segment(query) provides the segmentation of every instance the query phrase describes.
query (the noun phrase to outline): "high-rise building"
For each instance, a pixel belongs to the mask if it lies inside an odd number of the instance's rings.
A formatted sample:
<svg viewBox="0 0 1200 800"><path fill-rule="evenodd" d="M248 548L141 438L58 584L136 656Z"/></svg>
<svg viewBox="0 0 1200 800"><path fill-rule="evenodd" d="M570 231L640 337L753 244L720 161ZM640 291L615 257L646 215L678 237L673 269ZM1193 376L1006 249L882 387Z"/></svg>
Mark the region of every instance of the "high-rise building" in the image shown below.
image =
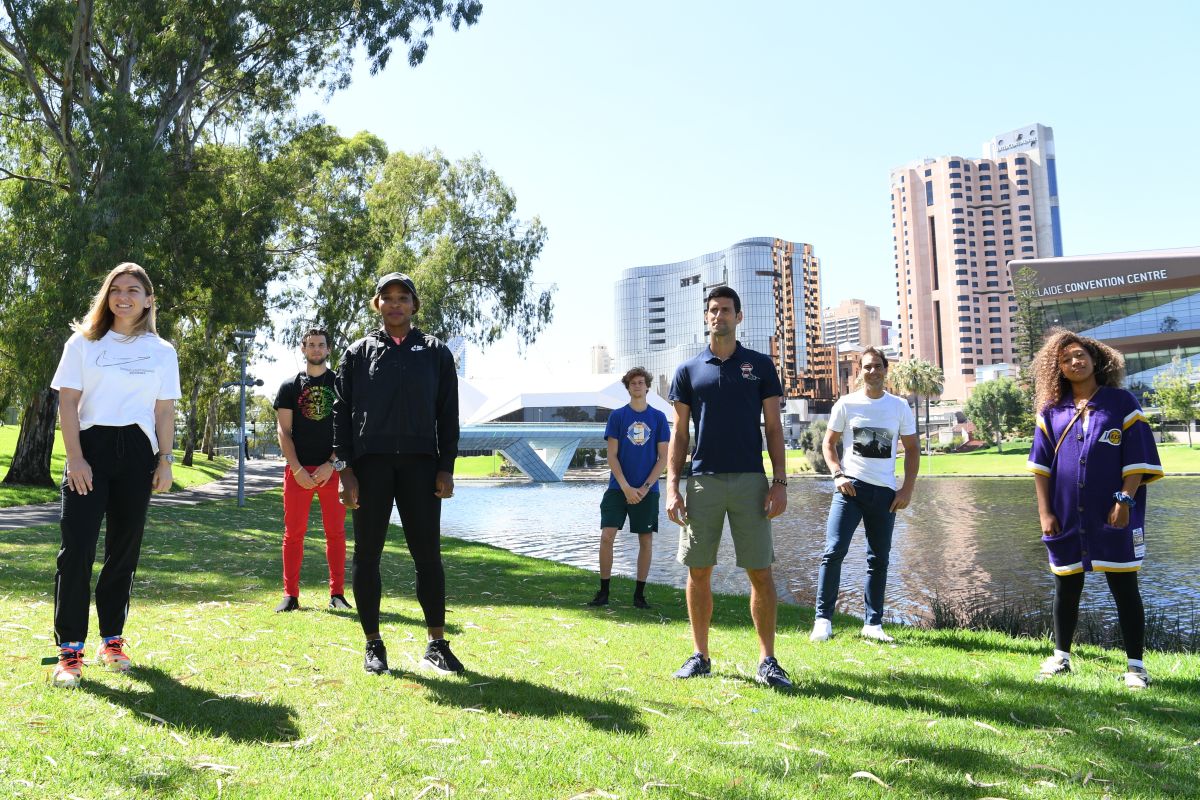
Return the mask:
<svg viewBox="0 0 1200 800"><path fill-rule="evenodd" d="M738 329L738 339L744 346L773 356L787 398L810 400L809 406L816 414L827 409L835 395L836 349L822 343L819 264L811 245L774 238L752 238L736 242L728 248L680 262L626 269L616 285L616 365L618 373L639 365L654 375L654 389L665 398L677 366L701 352L707 345L708 332L704 320L704 298L712 287L726 284L738 292L742 302L743 321Z"/></svg>
<svg viewBox="0 0 1200 800"><path fill-rule="evenodd" d="M459 378L466 378L467 356L467 340L461 336L454 336L449 339L446 344L454 358L456 369L456 373Z"/></svg>
<svg viewBox="0 0 1200 800"><path fill-rule="evenodd" d="M893 322L890 320L880 320L880 334L881 332L880 342L881 346L888 346L894 344Z"/></svg>
<svg viewBox="0 0 1200 800"><path fill-rule="evenodd" d="M823 313L824 329L824 343L832 345L849 344L860 345L865 347L882 345L880 311L879 307L868 305L865 301L857 299L848 299L841 302L838 306L825 309Z"/></svg>
<svg viewBox="0 0 1200 800"><path fill-rule="evenodd" d="M964 400L974 386L977 366L1020 362L1013 348L1015 300L1007 266L1008 261L1061 255L1062 247L1053 133L1051 128L1035 124L998 135L984 145L984 157L977 160L954 155L926 159L891 170L894 258L899 314L895 340L903 358L921 358L941 366L945 374L944 398Z"/></svg>
<svg viewBox="0 0 1200 800"><path fill-rule="evenodd" d="M613 359L606 345L601 344L592 346L591 370L592 374L607 374L613 372Z"/></svg>

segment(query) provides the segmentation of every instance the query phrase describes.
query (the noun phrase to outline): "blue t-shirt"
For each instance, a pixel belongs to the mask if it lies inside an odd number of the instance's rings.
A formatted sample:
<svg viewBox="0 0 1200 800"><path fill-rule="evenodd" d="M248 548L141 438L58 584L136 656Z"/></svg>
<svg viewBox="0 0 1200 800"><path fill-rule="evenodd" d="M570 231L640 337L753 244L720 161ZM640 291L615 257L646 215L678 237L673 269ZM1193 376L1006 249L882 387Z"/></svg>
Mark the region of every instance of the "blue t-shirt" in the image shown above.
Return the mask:
<svg viewBox="0 0 1200 800"><path fill-rule="evenodd" d="M677 368L668 399L688 404L696 436L691 465L691 474L765 473L762 456L762 435L759 424L765 399L782 396L782 389L774 363L767 355L742 347L739 343L731 357L722 362L708 348Z"/></svg>
<svg viewBox="0 0 1200 800"><path fill-rule="evenodd" d="M618 439L617 457L627 482L631 487L640 487L646 482L658 458L658 444L669 441L670 433L669 425L665 414L649 405L644 411L635 411L629 404L612 412L606 424L605 437ZM609 488L620 489L616 479L610 475ZM658 492L657 480L649 491Z"/></svg>

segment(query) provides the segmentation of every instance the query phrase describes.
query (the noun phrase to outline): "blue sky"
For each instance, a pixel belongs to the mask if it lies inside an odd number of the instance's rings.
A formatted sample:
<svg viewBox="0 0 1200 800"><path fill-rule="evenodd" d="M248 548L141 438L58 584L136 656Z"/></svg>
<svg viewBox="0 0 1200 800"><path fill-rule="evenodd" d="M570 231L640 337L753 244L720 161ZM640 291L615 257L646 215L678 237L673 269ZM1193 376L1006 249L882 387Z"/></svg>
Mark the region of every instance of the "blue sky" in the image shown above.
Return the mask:
<svg viewBox="0 0 1200 800"><path fill-rule="evenodd" d="M853 296L881 306L884 318L895 318L888 180L891 168L922 157L954 154L978 158L985 139L1036 121L1054 127L1065 254L1200 245L1200 161L1197 157L1200 11L1190 3L861 3L574 2L570 0L486 0L479 24L456 33L439 26L424 64L412 70L400 56L378 76L360 68L351 87L326 102L316 94L300 98L301 111L317 111L346 134L370 129L396 150L440 149L454 159L478 151L517 193L522 217L540 216L550 232L535 280L558 285L555 322L540 342L520 357L511 342L471 356L471 374L587 370L590 345L611 342L613 283L625 267L687 259L750 236L775 236L812 243L822 262L824 305ZM300 364L289 356L270 369L286 375Z"/></svg>

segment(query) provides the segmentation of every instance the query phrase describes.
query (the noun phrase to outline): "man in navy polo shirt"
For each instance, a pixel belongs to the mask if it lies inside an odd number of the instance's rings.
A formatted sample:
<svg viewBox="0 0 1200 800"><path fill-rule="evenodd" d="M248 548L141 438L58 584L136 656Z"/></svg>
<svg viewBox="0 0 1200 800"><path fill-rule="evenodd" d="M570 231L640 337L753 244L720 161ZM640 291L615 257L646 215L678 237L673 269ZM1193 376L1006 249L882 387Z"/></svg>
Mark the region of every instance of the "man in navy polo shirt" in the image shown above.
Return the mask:
<svg viewBox="0 0 1200 800"><path fill-rule="evenodd" d="M682 526L678 558L689 570L686 594L695 652L674 675L678 678L706 677L711 671L708 642L712 611L711 580L726 516L729 521L738 566L746 570L751 584L750 608L761 648L757 681L774 688L787 689L793 685L774 656L777 597L772 574L774 557L771 521L787 509L785 455L779 400L783 392L772 359L742 346L736 341L736 327L742 320L740 296L727 285L712 289L705 299L705 321L710 335L708 348L678 368L669 395L675 406L675 424L669 447L666 507L670 519ZM690 444L689 421L695 426L696 440L684 499L679 486ZM763 467L760 416L764 423L774 479L768 481Z"/></svg>

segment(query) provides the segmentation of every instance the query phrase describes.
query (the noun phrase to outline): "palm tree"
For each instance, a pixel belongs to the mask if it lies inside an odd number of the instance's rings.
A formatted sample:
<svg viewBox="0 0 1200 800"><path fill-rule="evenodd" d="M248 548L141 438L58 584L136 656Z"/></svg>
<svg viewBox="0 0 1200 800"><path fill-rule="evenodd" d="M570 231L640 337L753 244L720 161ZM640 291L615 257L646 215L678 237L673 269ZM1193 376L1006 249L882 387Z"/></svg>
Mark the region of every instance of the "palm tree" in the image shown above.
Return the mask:
<svg viewBox="0 0 1200 800"><path fill-rule="evenodd" d="M926 452L929 448L929 402L932 396L940 395L944 388L944 374L941 368L930 362L917 358L898 362L889 369L888 378L889 383L897 394L914 397L914 405L922 396L925 401L925 420Z"/></svg>

